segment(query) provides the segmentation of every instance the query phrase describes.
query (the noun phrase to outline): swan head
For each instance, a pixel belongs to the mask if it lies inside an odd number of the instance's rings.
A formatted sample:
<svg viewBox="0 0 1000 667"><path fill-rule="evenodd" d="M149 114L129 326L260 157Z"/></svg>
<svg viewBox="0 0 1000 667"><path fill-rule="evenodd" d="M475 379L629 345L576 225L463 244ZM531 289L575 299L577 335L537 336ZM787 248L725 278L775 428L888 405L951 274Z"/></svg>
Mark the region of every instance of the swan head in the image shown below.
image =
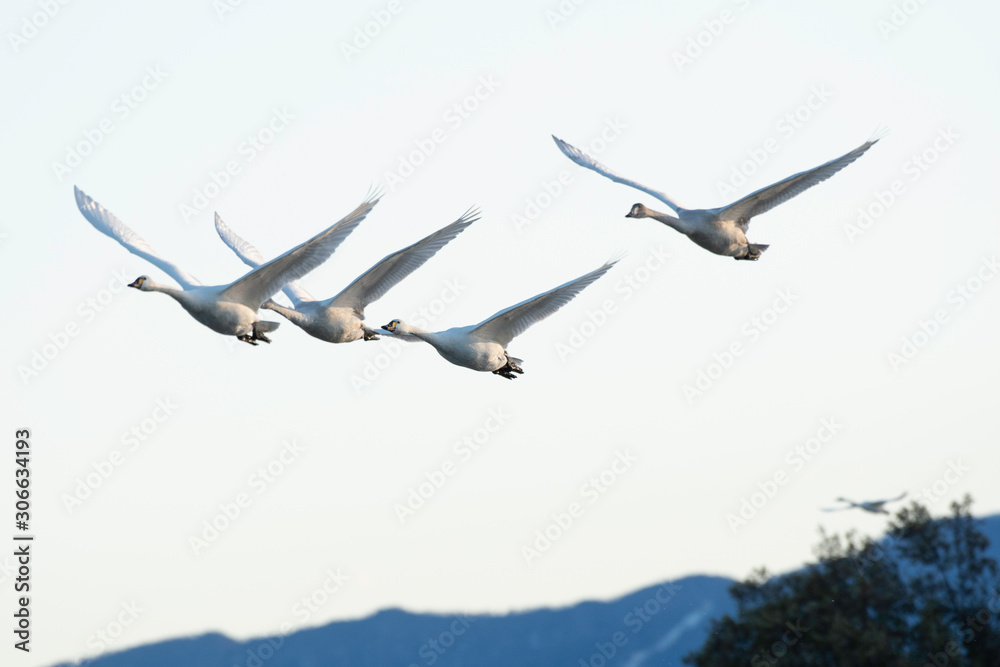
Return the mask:
<svg viewBox="0 0 1000 667"><path fill-rule="evenodd" d="M134 281L127 286L138 289L142 291L148 291L148 284L151 282L146 275L142 275Z"/></svg>
<svg viewBox="0 0 1000 667"><path fill-rule="evenodd" d="M630 211L625 217L630 218L642 218L649 217L650 210L641 203L637 203L633 205Z"/></svg>
<svg viewBox="0 0 1000 667"><path fill-rule="evenodd" d="M398 319L394 319L387 324L380 328L392 334L403 333L402 329L405 325Z"/></svg>

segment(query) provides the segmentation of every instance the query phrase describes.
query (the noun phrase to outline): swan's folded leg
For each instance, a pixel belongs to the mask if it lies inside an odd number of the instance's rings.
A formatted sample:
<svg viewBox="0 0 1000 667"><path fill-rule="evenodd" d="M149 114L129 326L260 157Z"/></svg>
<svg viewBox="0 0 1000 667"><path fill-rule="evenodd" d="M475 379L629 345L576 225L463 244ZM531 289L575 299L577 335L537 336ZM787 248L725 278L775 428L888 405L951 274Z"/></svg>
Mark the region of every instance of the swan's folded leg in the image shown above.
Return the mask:
<svg viewBox="0 0 1000 667"><path fill-rule="evenodd" d="M521 359L513 357L507 355L507 367L512 371L521 374L525 371L519 365L525 363Z"/></svg>
<svg viewBox="0 0 1000 667"><path fill-rule="evenodd" d="M236 337L242 341L250 344L256 346L258 345L255 338L253 338L248 334L244 334Z"/></svg>
<svg viewBox="0 0 1000 667"><path fill-rule="evenodd" d="M363 340L367 341L372 340L380 340L380 337L376 331L372 329L367 327L363 327Z"/></svg>
<svg viewBox="0 0 1000 667"><path fill-rule="evenodd" d="M516 379L516 376L512 373L523 374L524 372L519 365L519 364L524 362L522 360L506 355L507 363L502 367L492 372L508 379Z"/></svg>
<svg viewBox="0 0 1000 667"><path fill-rule="evenodd" d="M269 344L272 341L264 334L267 332L273 331L277 329L280 323L267 321L259 321L254 323L252 336L253 340L260 340Z"/></svg>
<svg viewBox="0 0 1000 667"><path fill-rule="evenodd" d="M738 257L734 257L734 259L741 260L748 260L755 261L759 259L761 255L769 246L768 244L748 244L748 249L745 255Z"/></svg>

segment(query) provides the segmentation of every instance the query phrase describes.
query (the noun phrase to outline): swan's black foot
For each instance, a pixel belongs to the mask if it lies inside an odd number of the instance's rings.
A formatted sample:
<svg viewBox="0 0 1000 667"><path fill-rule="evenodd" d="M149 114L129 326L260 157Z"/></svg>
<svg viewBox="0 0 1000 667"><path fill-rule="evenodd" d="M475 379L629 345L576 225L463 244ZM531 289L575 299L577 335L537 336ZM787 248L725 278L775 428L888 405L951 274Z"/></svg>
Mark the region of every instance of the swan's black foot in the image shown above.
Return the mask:
<svg viewBox="0 0 1000 667"><path fill-rule="evenodd" d="M736 257L733 259L742 260L748 260L755 261L759 259L761 255L770 245L764 244L748 244L747 251L743 256Z"/></svg>
<svg viewBox="0 0 1000 667"><path fill-rule="evenodd" d="M255 338L251 337L248 333L237 337L240 340L255 346L258 345Z"/></svg>
<svg viewBox="0 0 1000 667"><path fill-rule="evenodd" d="M250 339L253 341L262 341L269 344L272 340L266 336L266 333L276 330L278 327L278 322L262 321L258 321L253 323Z"/></svg>
<svg viewBox="0 0 1000 667"><path fill-rule="evenodd" d="M376 340L380 340L380 336L373 330L365 328L364 330L363 339L365 341Z"/></svg>
<svg viewBox="0 0 1000 667"><path fill-rule="evenodd" d="M522 374L524 371L512 361L508 360L506 365L492 372L493 373L508 379L516 379L516 375L513 373Z"/></svg>

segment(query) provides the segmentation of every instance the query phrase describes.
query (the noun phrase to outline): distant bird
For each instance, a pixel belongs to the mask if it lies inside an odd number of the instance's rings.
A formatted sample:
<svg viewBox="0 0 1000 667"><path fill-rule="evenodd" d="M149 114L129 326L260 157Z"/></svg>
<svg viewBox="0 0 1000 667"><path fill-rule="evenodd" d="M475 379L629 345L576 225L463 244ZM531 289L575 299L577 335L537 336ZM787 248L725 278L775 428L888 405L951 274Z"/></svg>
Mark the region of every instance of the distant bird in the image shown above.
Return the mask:
<svg viewBox="0 0 1000 667"><path fill-rule="evenodd" d="M610 179L648 193L666 204L676 212L677 216L656 212L639 203L635 204L626 216L630 218L653 218L688 236L693 242L714 253L740 260L757 260L768 245L748 243L746 234L750 220L825 180L856 160L885 134L877 131L868 141L846 154L808 171L804 171L757 191L730 205L712 209L685 209L665 194L642 185L618 174L571 145L553 136L554 140L561 151L573 161Z"/></svg>
<svg viewBox="0 0 1000 667"><path fill-rule="evenodd" d="M355 280L335 297L318 302L296 283L289 283L283 290L295 307L288 308L268 299L261 307L277 312L312 336L331 343L345 343L360 339L375 340L379 338L376 332L364 324L364 309L421 266L480 217L478 210L471 209L456 221L413 244L387 256ZM215 224L219 237L248 265L256 269L264 261L260 252L229 229L216 213Z"/></svg>
<svg viewBox="0 0 1000 667"><path fill-rule="evenodd" d="M258 320L257 312L262 303L289 282L302 277L325 262L345 238L357 227L378 201L378 194L371 195L348 216L311 239L227 285L203 286L192 276L157 254L152 247L111 213L80 190L75 188L77 205L84 217L99 231L114 239L132 253L147 260L170 275L183 289L159 284L143 274L128 286L144 291L157 291L171 296L195 319L218 333L235 336L240 340L256 346L258 341L271 342L265 334L276 329L280 323Z"/></svg>
<svg viewBox="0 0 1000 667"><path fill-rule="evenodd" d="M499 312L477 325L453 328L439 332L430 332L394 319L381 329L394 335L415 337L432 345L441 356L451 363L478 371L489 372L510 379L516 379L514 373L522 374L522 360L509 355L506 348L510 341L536 323L551 315L565 305L584 289L606 273L618 260L614 260L576 279Z"/></svg>
<svg viewBox="0 0 1000 667"><path fill-rule="evenodd" d="M848 499L839 496L836 501L848 503L848 506L837 508L822 508L823 512L841 511L856 508L872 513L891 514L883 508L885 504L903 499L908 494L905 492L897 497L883 500L871 501L856 503Z"/></svg>

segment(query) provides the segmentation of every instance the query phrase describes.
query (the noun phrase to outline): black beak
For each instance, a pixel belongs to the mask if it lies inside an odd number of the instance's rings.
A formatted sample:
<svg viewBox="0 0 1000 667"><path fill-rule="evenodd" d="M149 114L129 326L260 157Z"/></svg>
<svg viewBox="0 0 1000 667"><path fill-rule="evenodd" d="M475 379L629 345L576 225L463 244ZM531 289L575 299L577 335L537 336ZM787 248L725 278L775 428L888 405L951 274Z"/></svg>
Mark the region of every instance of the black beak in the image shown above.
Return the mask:
<svg viewBox="0 0 1000 667"><path fill-rule="evenodd" d="M394 333L395 326L394 328L394 324L390 323L381 327L380 328L384 331L385 331L389 333Z"/></svg>
<svg viewBox="0 0 1000 667"><path fill-rule="evenodd" d="M142 282L142 278L137 278L137 279L128 285L128 287L136 288L140 288Z"/></svg>

